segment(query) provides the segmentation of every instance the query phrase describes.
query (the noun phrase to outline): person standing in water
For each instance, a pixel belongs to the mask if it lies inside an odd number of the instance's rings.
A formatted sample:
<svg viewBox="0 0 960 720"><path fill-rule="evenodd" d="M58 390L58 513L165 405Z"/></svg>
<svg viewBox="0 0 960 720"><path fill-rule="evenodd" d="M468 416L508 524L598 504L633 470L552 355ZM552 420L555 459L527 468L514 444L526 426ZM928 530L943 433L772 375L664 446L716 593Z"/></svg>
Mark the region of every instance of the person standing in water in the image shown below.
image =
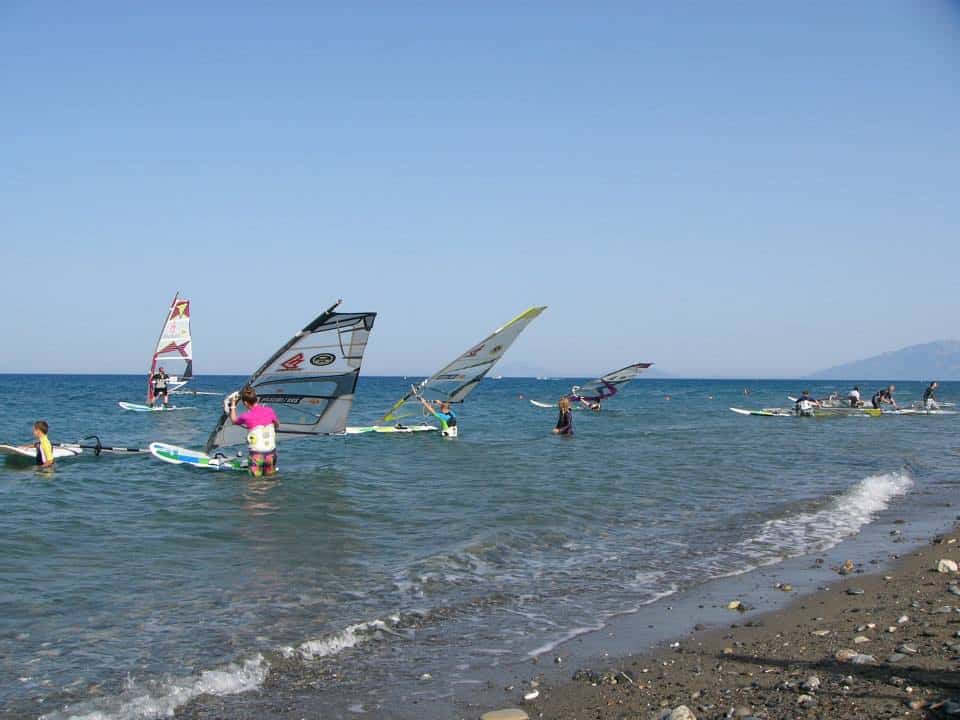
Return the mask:
<svg viewBox="0 0 960 720"><path fill-rule="evenodd" d="M862 407L864 403L861 397L861 394L859 386L855 386L848 394L847 397L848 403L850 408L858 408Z"/></svg>
<svg viewBox="0 0 960 720"><path fill-rule="evenodd" d="M239 399L248 410L238 416L237 411L238 395L235 393L228 398L230 421L248 430L247 441L249 454L248 471L252 477L271 477L277 473L276 434L279 428L279 421L273 409L259 404L256 392L249 384L239 394Z"/></svg>
<svg viewBox="0 0 960 720"><path fill-rule="evenodd" d="M883 389L877 391L872 397L871 402L874 409L881 409L882 404L891 404L896 410L898 406L893 396L895 389L895 385L891 385Z"/></svg>
<svg viewBox="0 0 960 720"><path fill-rule="evenodd" d="M39 420L34 423L33 430L33 435L36 441L33 445L36 451L36 459L35 463L37 467L45 468L49 468L53 466L55 461L52 445L48 437L49 427L47 422L43 420Z"/></svg>
<svg viewBox="0 0 960 720"><path fill-rule="evenodd" d="M795 411L797 415L805 417L811 417L814 413L814 408L821 406L820 402L811 397L808 390L804 390L801 395L797 400L795 404Z"/></svg>
<svg viewBox="0 0 960 720"><path fill-rule="evenodd" d="M939 384L935 381L932 381L924 391L922 399L923 408L929 410L938 409L939 406L935 398L935 394Z"/></svg>
<svg viewBox="0 0 960 720"><path fill-rule="evenodd" d="M555 434L572 436L574 434L573 427L573 419L569 397L563 397L558 401L559 413L557 423L552 432Z"/></svg>
<svg viewBox="0 0 960 720"><path fill-rule="evenodd" d="M445 401L434 401L431 403L418 394L415 394L417 398L431 415L437 419L441 427L441 433L443 437L457 438L458 434L457 417L455 412L451 408L449 403Z"/></svg>
<svg viewBox="0 0 960 720"><path fill-rule="evenodd" d="M155 407L158 400L162 399L162 403L164 407L168 407L168 387L167 385L169 376L161 365L150 379L153 385L153 395L154 393L153 406Z"/></svg>

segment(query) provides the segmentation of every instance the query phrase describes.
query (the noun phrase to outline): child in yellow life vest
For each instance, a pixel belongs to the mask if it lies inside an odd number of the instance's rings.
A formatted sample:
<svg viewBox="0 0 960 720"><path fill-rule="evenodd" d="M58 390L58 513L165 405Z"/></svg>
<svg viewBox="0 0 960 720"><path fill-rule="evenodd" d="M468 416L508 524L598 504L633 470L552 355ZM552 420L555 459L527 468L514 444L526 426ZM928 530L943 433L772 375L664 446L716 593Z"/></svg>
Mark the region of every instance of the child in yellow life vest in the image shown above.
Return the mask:
<svg viewBox="0 0 960 720"><path fill-rule="evenodd" d="M40 467L52 467L54 463L54 455L52 446L48 437L49 427L47 422L43 420L34 422L33 435L37 442L33 443L36 450L36 465Z"/></svg>

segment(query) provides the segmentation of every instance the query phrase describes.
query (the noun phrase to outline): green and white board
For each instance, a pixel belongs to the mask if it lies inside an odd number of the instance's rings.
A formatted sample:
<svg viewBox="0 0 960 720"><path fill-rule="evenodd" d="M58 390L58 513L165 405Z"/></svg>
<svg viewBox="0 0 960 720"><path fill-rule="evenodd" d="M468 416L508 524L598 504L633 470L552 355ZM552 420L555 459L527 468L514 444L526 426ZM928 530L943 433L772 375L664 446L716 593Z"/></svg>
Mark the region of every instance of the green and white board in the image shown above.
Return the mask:
<svg viewBox="0 0 960 720"><path fill-rule="evenodd" d="M440 430L437 426L422 424L416 425L372 426L346 427L345 434L350 435L372 433L394 433L405 434L423 432L436 431Z"/></svg>
<svg viewBox="0 0 960 720"><path fill-rule="evenodd" d="M901 409L888 411L884 411L884 414L899 415L956 415L957 411L953 410L935 409L905 408L901 408Z"/></svg>
<svg viewBox="0 0 960 720"><path fill-rule="evenodd" d="M154 442L149 445L150 453L158 459L171 464L181 464L193 467L211 470L223 470L246 471L248 462L246 458L234 457L227 457L221 454L210 456L205 453L160 442Z"/></svg>

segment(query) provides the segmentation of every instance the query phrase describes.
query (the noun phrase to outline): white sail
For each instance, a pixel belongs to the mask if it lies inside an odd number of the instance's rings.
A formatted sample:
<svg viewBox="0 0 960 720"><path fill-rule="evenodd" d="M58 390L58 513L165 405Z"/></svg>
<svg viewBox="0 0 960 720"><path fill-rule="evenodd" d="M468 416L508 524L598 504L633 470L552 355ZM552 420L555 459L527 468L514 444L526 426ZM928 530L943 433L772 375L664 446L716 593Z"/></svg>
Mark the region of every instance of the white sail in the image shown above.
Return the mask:
<svg viewBox="0 0 960 720"><path fill-rule="evenodd" d="M159 367L163 367L169 376L167 386L171 391L182 387L192 378L193 370L192 338L190 327L190 300L180 299L178 293L172 302L158 340L152 357L148 380L147 404L152 404L154 397L152 378Z"/></svg>
<svg viewBox="0 0 960 720"><path fill-rule="evenodd" d="M546 310L546 305L528 309L495 331L489 336L466 351L455 360L421 383L417 388L418 393L426 399L457 403L462 402L499 360L528 324ZM389 409L379 422L384 423L396 422L404 418L422 414L422 406L410 391Z"/></svg>
<svg viewBox="0 0 960 720"><path fill-rule="evenodd" d="M342 433L345 428L369 335L377 313L335 313L339 301L294 336L266 361L245 383L255 389L261 403L274 409L280 423L280 435L299 436ZM227 414L223 413L206 446L207 454L217 447L246 443L248 430L231 423Z"/></svg>

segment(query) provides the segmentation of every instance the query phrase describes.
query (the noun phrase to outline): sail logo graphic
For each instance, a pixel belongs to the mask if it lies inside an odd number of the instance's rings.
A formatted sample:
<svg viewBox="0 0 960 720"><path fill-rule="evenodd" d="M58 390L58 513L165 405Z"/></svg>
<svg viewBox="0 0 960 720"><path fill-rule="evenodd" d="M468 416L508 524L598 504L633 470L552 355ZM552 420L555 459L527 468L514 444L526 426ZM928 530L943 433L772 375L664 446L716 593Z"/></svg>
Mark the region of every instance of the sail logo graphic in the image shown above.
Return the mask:
<svg viewBox="0 0 960 720"><path fill-rule="evenodd" d="M482 344L466 352L463 357L475 357L483 348L485 344Z"/></svg>
<svg viewBox="0 0 960 720"><path fill-rule="evenodd" d="M501 352L503 349L502 345L495 345L490 351L490 355L495 355Z"/></svg>
<svg viewBox="0 0 960 720"><path fill-rule="evenodd" d="M176 305L174 310L177 318L184 317L188 317L189 302L182 302L177 304Z"/></svg>
<svg viewBox="0 0 960 720"><path fill-rule="evenodd" d="M156 355L158 356L164 354L175 351L179 353L182 357L187 358L189 357L187 350L190 341L189 340L181 344L177 344L176 342L170 342L168 345L157 351Z"/></svg>
<svg viewBox="0 0 960 720"><path fill-rule="evenodd" d="M310 364L319 367L330 365L336 360L336 356L330 353L320 353L310 357Z"/></svg>
<svg viewBox="0 0 960 720"><path fill-rule="evenodd" d="M304 356L302 352L300 352L281 363L280 370L291 371L301 370L299 366L304 362Z"/></svg>

